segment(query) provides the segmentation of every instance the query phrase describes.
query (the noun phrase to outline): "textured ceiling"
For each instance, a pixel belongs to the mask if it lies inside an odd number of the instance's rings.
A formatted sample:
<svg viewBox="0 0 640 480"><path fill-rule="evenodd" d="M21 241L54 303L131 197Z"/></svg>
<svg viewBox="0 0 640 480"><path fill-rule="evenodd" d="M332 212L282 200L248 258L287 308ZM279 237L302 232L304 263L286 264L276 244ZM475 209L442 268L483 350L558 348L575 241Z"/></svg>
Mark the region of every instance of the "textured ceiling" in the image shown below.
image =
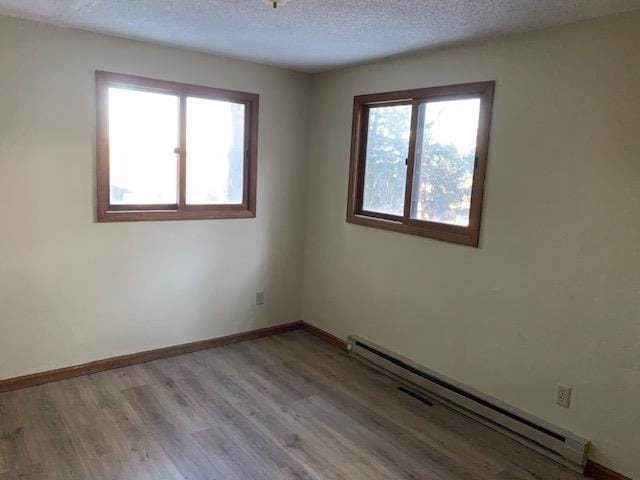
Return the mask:
<svg viewBox="0 0 640 480"><path fill-rule="evenodd" d="M640 0L292 0L275 10L267 6L263 0L0 0L0 14L15 16L126 37L152 41L302 70L317 71L361 62L416 50L576 21L640 8Z"/></svg>

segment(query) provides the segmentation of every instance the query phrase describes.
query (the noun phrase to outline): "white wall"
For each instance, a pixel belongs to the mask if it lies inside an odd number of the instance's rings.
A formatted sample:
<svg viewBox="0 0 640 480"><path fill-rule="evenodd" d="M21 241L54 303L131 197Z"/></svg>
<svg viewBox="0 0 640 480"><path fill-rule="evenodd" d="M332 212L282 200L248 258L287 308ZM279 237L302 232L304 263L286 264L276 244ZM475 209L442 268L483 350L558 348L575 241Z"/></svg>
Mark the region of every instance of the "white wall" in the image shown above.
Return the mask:
<svg viewBox="0 0 640 480"><path fill-rule="evenodd" d="M102 358L225 335L300 319L306 166L309 78L305 75L249 63L0 17L0 379L82 363ZM94 220L95 184L94 73L97 69L259 93L261 97L257 219L97 224ZM266 305L255 307L255 291L265 290Z"/></svg>
<svg viewBox="0 0 640 480"><path fill-rule="evenodd" d="M315 77L313 90L303 319L342 337L356 333L440 372L594 441L593 459L630 476L640 476L640 80L640 14L636 13L501 40L428 53L333 72ZM480 249L476 249L345 223L352 106L353 95L493 79L497 80ZM574 387L573 403L569 410L554 405L557 383Z"/></svg>

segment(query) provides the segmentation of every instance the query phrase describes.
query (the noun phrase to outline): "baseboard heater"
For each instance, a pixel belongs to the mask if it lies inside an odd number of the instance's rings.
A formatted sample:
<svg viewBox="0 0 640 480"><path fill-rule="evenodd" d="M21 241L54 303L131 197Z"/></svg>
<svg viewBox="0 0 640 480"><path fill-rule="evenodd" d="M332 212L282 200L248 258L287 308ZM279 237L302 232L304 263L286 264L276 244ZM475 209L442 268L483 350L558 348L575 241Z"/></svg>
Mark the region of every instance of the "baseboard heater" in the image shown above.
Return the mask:
<svg viewBox="0 0 640 480"><path fill-rule="evenodd" d="M348 346L350 354L390 373L434 395L446 405L502 433L575 471L582 473L586 464L589 445L589 441L524 412L501 401L490 397L398 355L357 336L350 336Z"/></svg>

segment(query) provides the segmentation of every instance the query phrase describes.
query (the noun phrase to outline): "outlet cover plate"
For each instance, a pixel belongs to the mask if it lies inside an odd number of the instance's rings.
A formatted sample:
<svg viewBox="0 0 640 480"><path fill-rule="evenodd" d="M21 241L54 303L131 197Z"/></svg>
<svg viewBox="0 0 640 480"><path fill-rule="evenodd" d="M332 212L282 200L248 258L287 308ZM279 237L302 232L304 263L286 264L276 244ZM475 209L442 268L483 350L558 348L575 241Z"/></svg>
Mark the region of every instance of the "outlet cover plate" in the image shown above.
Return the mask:
<svg viewBox="0 0 640 480"><path fill-rule="evenodd" d="M562 385L558 385L557 394L557 402L556 400L557 405L561 406L565 408L569 408L570 406L571 400L572 388L567 386Z"/></svg>

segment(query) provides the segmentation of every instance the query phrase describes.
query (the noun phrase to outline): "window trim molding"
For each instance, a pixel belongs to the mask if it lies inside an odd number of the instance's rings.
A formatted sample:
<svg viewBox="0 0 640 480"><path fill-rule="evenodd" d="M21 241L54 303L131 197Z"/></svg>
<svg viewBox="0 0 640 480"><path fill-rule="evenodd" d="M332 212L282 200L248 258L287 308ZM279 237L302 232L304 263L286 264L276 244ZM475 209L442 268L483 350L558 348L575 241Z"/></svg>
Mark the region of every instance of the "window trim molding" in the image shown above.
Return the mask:
<svg viewBox="0 0 640 480"><path fill-rule="evenodd" d="M96 94L96 199L97 222L215 219L256 218L259 98L258 94L175 82L96 70L95 74ZM180 141L178 157L178 198L176 204L166 205L110 205L109 150L108 109L108 87L116 87L171 94L179 97L180 104L179 121ZM186 205L186 97L193 97L227 101L245 104L245 153L243 173L243 204Z"/></svg>
<svg viewBox="0 0 640 480"><path fill-rule="evenodd" d="M483 203L484 183L486 172L495 81L470 83L354 96L347 208L346 222L355 224L430 238L474 247L478 247ZM469 226L465 227L412 219L410 218L418 116L418 105L427 100L433 100L439 98L448 99L481 98L476 147L476 163L474 169L470 209ZM364 175L369 107L375 106L413 104L407 167L407 176L403 217L373 212L367 212L362 209Z"/></svg>

